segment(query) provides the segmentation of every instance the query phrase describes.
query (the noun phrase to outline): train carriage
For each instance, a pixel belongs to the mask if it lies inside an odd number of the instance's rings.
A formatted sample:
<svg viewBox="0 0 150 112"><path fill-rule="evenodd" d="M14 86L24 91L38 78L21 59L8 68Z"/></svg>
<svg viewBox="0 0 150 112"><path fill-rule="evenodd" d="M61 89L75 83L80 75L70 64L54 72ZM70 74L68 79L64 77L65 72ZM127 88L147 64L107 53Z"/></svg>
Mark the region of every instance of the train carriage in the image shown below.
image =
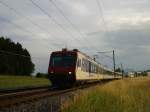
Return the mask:
<svg viewBox="0 0 150 112"><path fill-rule="evenodd" d="M60 51L52 52L50 59L48 71L49 77L52 82L53 85L62 86L67 86L67 85L71 86L79 82L97 81L100 80L107 79L120 78L117 76L118 77L114 77L114 75L112 71L107 68L103 67L102 65L98 63L94 60L85 54L81 52L76 49L72 50L62 49L64 50Z"/></svg>

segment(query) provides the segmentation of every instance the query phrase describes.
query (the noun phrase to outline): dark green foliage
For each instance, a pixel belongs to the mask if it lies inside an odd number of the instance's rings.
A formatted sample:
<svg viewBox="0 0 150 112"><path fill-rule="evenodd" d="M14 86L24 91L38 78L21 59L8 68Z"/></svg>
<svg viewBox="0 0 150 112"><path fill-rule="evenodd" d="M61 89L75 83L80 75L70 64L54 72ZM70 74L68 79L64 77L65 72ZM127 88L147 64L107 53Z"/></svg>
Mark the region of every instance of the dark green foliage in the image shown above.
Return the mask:
<svg viewBox="0 0 150 112"><path fill-rule="evenodd" d="M22 48L22 45L21 44L17 42L17 43L12 42L9 38L0 37L0 73L2 74L6 74L23 75L30 75L34 70L34 65L31 60L31 57L28 51L27 50L27 49Z"/></svg>
<svg viewBox="0 0 150 112"><path fill-rule="evenodd" d="M48 78L48 74L44 73L39 73L39 71L36 75L36 77L41 78Z"/></svg>
<svg viewBox="0 0 150 112"><path fill-rule="evenodd" d="M140 76L148 76L148 72L147 74L148 71L144 71L140 72L139 73L137 72L136 71L134 75L137 77Z"/></svg>
<svg viewBox="0 0 150 112"><path fill-rule="evenodd" d="M118 68L114 71L119 72L123 71L120 69L122 68Z"/></svg>

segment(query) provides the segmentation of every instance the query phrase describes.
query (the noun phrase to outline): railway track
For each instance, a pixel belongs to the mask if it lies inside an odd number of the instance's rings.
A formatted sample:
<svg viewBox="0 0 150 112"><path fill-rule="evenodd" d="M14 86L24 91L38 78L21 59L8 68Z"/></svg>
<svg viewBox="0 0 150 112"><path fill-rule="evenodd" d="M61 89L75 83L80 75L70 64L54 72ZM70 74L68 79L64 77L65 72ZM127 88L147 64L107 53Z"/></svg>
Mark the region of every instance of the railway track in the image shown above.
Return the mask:
<svg viewBox="0 0 150 112"><path fill-rule="evenodd" d="M32 90L37 91L42 89L46 89L50 87L51 86L43 86L41 87L25 87L21 88L23 87L19 88L15 88L15 89L10 88L4 89L0 89L0 97L3 95L15 93L23 92L34 91Z"/></svg>
<svg viewBox="0 0 150 112"><path fill-rule="evenodd" d="M49 88L51 87L46 87L35 89L26 90L22 91L18 90L14 91L14 89L12 92L10 91L0 93L0 108L5 108L10 107L14 105L17 105L23 103L32 102L43 98L55 96L63 94L74 91L81 89L87 88L93 86L99 85L100 84L104 84L105 82L103 83L91 83L84 85L80 86L76 86L72 88L68 89L65 89L61 90L53 87Z"/></svg>

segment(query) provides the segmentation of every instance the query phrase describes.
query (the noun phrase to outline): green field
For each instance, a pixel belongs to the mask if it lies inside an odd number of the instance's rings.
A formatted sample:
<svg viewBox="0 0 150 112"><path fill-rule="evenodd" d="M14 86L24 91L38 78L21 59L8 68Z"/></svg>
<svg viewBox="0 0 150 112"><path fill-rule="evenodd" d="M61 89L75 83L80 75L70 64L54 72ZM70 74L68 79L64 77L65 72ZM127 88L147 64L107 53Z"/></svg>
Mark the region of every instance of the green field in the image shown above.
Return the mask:
<svg viewBox="0 0 150 112"><path fill-rule="evenodd" d="M5 75L0 75L0 89L4 89L7 88L5 89L10 88L8 89L12 88L16 88L29 87L35 87L46 86L50 85L50 81L48 79L44 78L37 78L29 76L19 76Z"/></svg>
<svg viewBox="0 0 150 112"><path fill-rule="evenodd" d="M144 77L146 78L139 77L141 78L136 78L120 80L114 81L106 84L102 86L98 86L88 90L88 91L83 93L83 95L79 96L75 101L71 103L71 105L67 108L62 111L67 112L150 112L150 77Z"/></svg>

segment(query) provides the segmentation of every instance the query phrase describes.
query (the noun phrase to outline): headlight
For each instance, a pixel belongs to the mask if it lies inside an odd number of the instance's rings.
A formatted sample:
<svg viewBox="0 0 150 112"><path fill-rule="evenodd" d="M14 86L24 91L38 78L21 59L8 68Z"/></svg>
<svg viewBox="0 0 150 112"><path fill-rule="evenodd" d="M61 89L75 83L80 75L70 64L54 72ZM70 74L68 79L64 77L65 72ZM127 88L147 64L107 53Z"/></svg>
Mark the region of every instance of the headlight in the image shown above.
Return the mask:
<svg viewBox="0 0 150 112"><path fill-rule="evenodd" d="M72 72L69 72L69 74L72 74Z"/></svg>
<svg viewBox="0 0 150 112"><path fill-rule="evenodd" d="M53 74L54 72L53 71L49 72Z"/></svg>

